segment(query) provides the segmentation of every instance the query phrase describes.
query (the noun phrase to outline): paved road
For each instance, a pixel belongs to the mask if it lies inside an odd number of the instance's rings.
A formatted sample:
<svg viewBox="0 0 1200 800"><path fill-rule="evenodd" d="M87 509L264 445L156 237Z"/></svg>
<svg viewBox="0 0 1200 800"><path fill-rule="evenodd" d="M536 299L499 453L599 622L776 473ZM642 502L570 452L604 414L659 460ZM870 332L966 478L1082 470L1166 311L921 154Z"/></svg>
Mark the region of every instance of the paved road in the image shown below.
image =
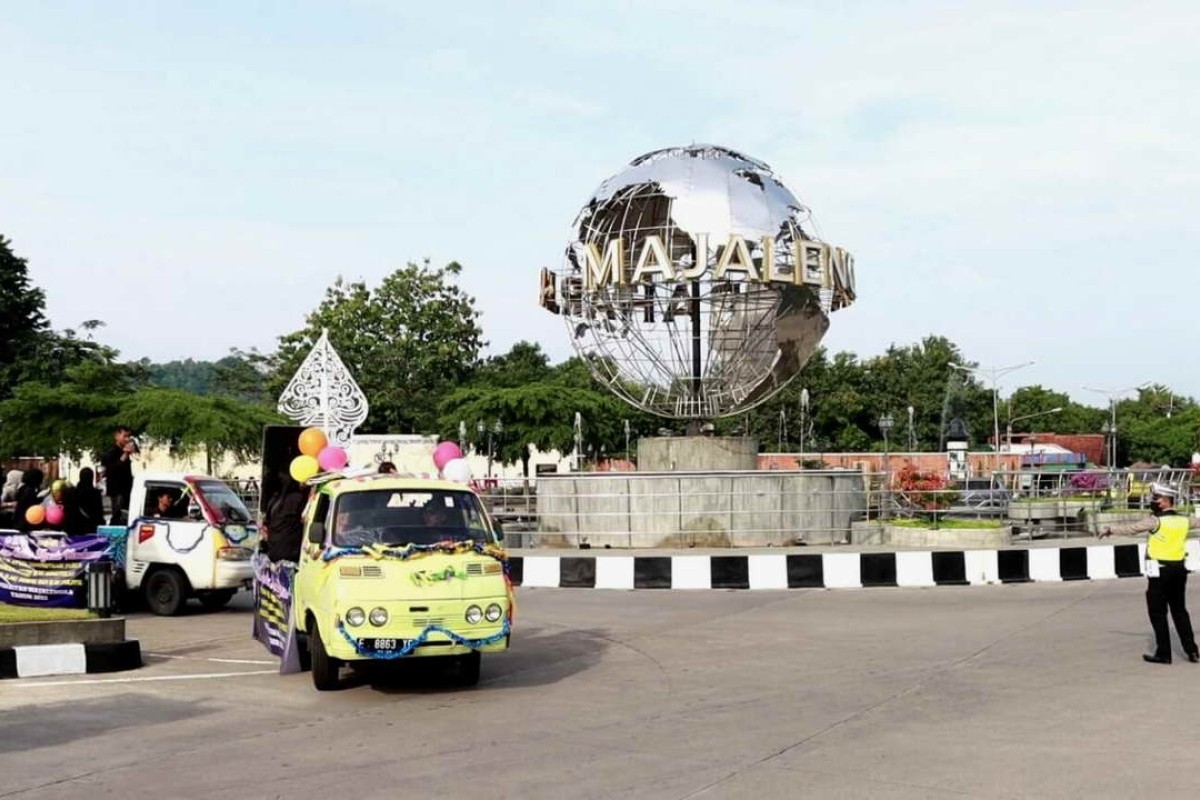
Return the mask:
<svg viewBox="0 0 1200 800"><path fill-rule="evenodd" d="M481 687L461 692L440 684L436 674L410 668L356 678L341 693L316 694L305 675L279 677L248 633L245 608L175 619L135 618L130 627L150 655L146 669L117 676L0 681L0 798L463 797L723 798L728 797L1174 797L1192 793L1200 733L1200 665L1145 666L1139 656L1150 643L1138 579L1107 582L908 590L752 592L617 592L521 589L514 651L486 660ZM1167 747L1177 753L1172 771L1160 767Z"/></svg>

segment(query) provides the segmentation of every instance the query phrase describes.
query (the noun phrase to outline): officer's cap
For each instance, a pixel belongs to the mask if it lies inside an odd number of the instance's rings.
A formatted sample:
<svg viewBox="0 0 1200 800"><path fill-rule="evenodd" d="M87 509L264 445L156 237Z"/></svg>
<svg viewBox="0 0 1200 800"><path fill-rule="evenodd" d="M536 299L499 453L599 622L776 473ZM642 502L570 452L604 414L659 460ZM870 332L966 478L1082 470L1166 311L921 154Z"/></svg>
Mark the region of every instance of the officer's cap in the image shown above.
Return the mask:
<svg viewBox="0 0 1200 800"><path fill-rule="evenodd" d="M1170 498L1173 500L1177 497L1178 493L1176 489L1167 485L1155 482L1151 486L1151 495L1160 496Z"/></svg>

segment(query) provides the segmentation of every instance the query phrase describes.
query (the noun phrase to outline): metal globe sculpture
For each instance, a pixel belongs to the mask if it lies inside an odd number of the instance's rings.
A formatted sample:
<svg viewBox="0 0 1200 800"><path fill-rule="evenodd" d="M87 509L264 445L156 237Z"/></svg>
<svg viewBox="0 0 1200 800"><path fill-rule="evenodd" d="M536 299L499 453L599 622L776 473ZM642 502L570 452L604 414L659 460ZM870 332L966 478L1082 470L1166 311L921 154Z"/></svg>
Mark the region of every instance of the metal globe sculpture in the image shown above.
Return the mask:
<svg viewBox="0 0 1200 800"><path fill-rule="evenodd" d="M786 386L816 350L829 324L829 314L855 300L853 256L812 237L810 213L765 164L720 146L696 145L655 151L640 157L601 184L576 217L561 271L542 270L540 305L564 318L573 343L598 380L637 408L668 418L697 421L735 414L756 406Z"/></svg>

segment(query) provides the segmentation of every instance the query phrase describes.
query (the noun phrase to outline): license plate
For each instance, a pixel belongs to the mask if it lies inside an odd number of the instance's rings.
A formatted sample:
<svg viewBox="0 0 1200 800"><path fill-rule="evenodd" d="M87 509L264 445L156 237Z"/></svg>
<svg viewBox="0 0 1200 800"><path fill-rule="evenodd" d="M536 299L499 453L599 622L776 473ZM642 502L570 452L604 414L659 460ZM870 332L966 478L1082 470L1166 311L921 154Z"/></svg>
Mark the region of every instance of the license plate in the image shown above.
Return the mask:
<svg viewBox="0 0 1200 800"><path fill-rule="evenodd" d="M408 640L391 638L367 638L360 640L365 647L378 651L396 651L404 648Z"/></svg>

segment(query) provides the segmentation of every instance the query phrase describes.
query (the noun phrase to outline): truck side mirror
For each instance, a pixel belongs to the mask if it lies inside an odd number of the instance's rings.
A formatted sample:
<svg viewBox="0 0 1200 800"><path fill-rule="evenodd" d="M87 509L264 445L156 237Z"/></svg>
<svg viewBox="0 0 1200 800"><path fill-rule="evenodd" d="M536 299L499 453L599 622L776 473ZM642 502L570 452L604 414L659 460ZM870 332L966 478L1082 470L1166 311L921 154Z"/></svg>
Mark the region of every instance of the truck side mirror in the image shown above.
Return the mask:
<svg viewBox="0 0 1200 800"><path fill-rule="evenodd" d="M503 527L501 523L497 521L493 522L493 527L494 531L497 541L504 541L504 534Z"/></svg>
<svg viewBox="0 0 1200 800"><path fill-rule="evenodd" d="M313 544L323 545L325 541L326 528L324 523L320 522L314 522L309 525L308 541Z"/></svg>

